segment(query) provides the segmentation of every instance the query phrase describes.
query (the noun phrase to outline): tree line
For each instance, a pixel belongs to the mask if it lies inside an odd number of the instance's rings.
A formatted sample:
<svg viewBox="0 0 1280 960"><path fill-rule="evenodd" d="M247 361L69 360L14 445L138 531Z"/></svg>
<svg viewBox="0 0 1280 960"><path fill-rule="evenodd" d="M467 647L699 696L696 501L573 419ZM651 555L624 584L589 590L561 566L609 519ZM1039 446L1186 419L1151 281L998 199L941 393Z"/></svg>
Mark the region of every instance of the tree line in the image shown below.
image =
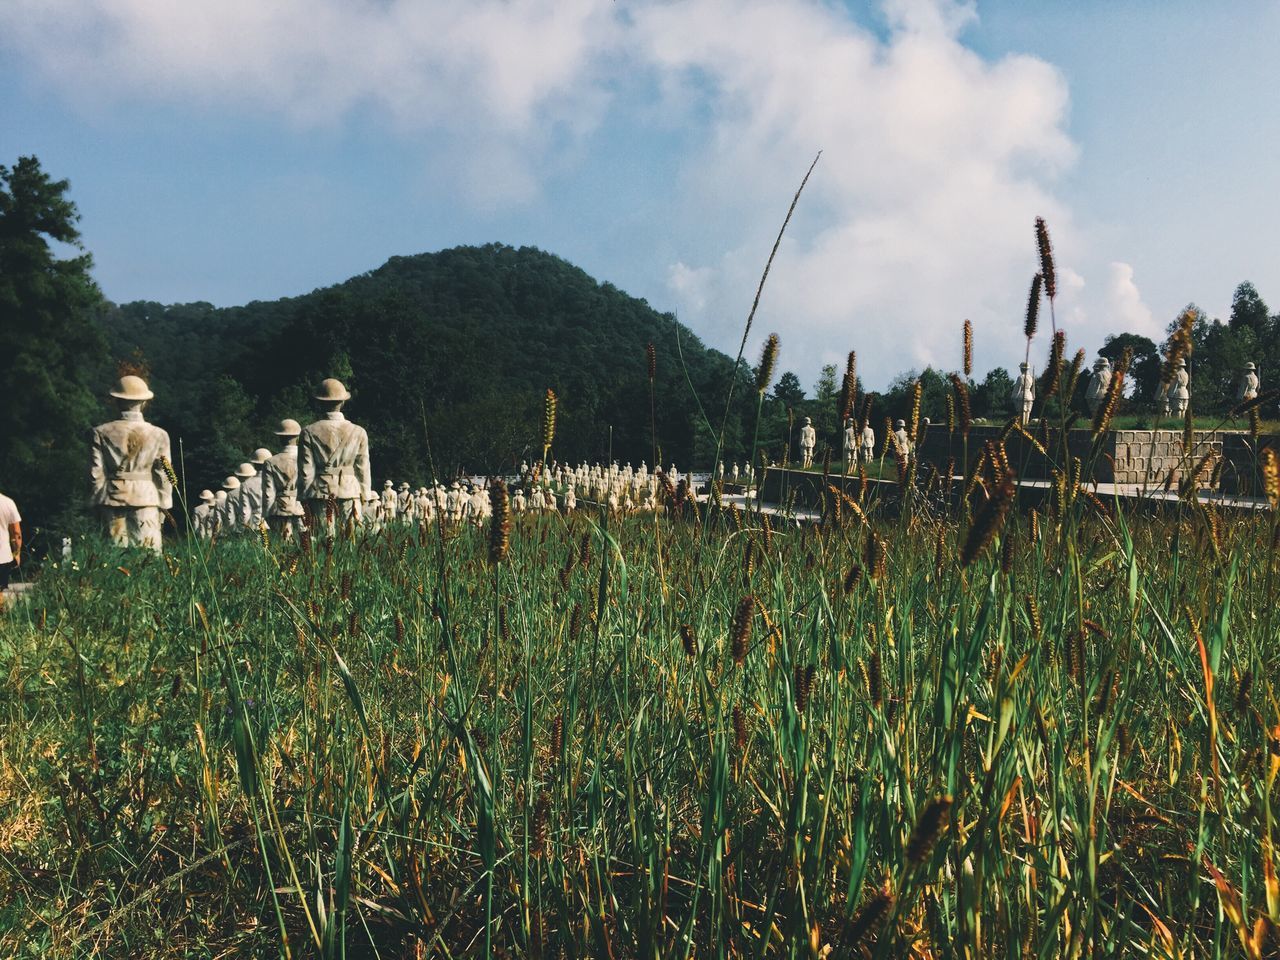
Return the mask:
<svg viewBox="0 0 1280 960"><path fill-rule="evenodd" d="M769 458L780 461L798 434L795 417L812 416L825 442L839 449L839 383L835 368L826 368L808 398L794 373L783 373L761 397L749 357L740 362L708 347L676 320L546 251L494 243L391 259L375 270L302 296L221 309L210 304L110 303L92 279L92 257L82 247L68 181L51 179L35 157L22 157L11 167L0 166L0 371L8 401L0 423L0 490L16 498L29 522L57 537L85 523L88 428L112 415L104 396L113 377L129 371L147 377L156 395L147 417L171 432L177 469L190 495L216 485L258 446L272 446L274 425L282 418L309 419L313 386L326 375L342 378L354 394L347 413L369 430L376 475L421 484L467 472L505 472L540 455L544 391L556 392L559 414L554 455L563 460L674 461L683 468L746 460L754 437ZM1197 411L1230 404L1234 371L1249 358L1265 373L1280 365L1280 323L1250 284L1241 284L1226 324L1196 312L1193 371ZM921 380L925 415L941 417L948 378L932 368L900 377L869 400L878 434L884 417L907 417L914 381ZM1120 333L1102 348L1112 357L1132 347L1138 397L1150 397L1159 374L1159 347L1146 338ZM969 385L975 417L1006 417L1009 372L997 368Z"/></svg>

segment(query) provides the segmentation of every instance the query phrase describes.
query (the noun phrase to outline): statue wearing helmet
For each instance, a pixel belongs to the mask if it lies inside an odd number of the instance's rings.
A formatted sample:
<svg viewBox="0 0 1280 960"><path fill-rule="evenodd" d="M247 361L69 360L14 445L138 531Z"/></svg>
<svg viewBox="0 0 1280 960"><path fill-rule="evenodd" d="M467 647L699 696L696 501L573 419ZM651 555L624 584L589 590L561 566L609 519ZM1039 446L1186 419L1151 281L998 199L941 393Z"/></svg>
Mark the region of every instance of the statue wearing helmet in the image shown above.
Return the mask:
<svg viewBox="0 0 1280 960"><path fill-rule="evenodd" d="M298 477L298 445L301 428L295 419L283 419L274 433L285 440L286 446L282 451L269 459L262 465L263 507L267 523L273 531L287 540L301 532L303 509L298 499L297 481Z"/></svg>
<svg viewBox="0 0 1280 960"><path fill-rule="evenodd" d="M144 404L154 396L145 382L138 376L123 376L110 393L121 413L118 419L100 425L93 430L91 473L92 501L101 513L109 536L117 546L139 546L158 552L162 549L161 510L171 510L173 489L169 471L170 440L166 431L144 421L142 411Z"/></svg>
<svg viewBox="0 0 1280 960"><path fill-rule="evenodd" d="M299 492L310 527L320 523L330 533L338 526L351 532L360 521L363 503L371 491L371 471L367 433L364 429L346 420L341 408L351 395L340 381L331 378L323 381L315 397L324 412L323 418L303 428L299 437L298 482Z"/></svg>

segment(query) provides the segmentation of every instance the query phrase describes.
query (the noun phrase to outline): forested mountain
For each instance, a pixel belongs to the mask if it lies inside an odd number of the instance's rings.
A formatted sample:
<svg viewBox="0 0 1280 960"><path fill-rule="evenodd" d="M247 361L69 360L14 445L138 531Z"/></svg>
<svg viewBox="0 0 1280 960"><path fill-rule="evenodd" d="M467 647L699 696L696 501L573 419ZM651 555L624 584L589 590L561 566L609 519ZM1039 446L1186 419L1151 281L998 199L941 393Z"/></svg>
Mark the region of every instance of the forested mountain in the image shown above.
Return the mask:
<svg viewBox="0 0 1280 960"><path fill-rule="evenodd" d="M550 387L560 400L554 456L564 459L653 460L646 346L654 343L657 359L653 409L663 462L707 464L713 455L711 432L699 424L698 399L718 427L732 365L730 358L707 348L676 320L555 256L534 249L492 244L391 259L379 269L304 296L219 310L207 304L171 305L137 302L107 308L103 321L115 359L141 367L156 394L148 417L170 430L192 487L212 486L259 445L275 446L270 430L282 416L311 420L313 387L323 376L339 376L354 393L346 412L369 431L376 477L424 482L466 471L503 471L540 454L543 397ZM729 457L741 456L742 424L756 400L743 369L743 382L731 421Z"/></svg>

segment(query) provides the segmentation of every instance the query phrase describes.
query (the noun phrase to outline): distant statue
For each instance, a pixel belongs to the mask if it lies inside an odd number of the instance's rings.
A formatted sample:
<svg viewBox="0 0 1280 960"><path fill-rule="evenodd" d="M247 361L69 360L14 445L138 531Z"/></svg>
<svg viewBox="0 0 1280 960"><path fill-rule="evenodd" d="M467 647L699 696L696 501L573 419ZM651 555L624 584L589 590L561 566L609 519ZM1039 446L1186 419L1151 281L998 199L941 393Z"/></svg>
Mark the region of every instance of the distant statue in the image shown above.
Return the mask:
<svg viewBox="0 0 1280 960"><path fill-rule="evenodd" d="M910 461L912 453L912 446L910 438L906 428L906 424L904 419L898 419L895 424L895 428L893 436L896 445L903 462L906 463Z"/></svg>
<svg viewBox="0 0 1280 960"><path fill-rule="evenodd" d="M870 464L874 458L875 440L875 432L868 421L863 427L861 433L861 446L862 462L865 464Z"/></svg>
<svg viewBox="0 0 1280 960"><path fill-rule="evenodd" d="M1255 399L1259 393L1260 385L1259 379L1256 373L1256 366L1251 360L1245 364L1241 383L1237 395L1238 402L1245 402Z"/></svg>
<svg viewBox="0 0 1280 960"><path fill-rule="evenodd" d="M336 379L325 379L314 398L323 410L323 418L303 428L299 437L299 494L312 527L320 523L331 533L336 525L352 530L360 518L363 502L371 490L371 471L367 433L364 429L346 420L341 407L351 397L344 385Z"/></svg>
<svg viewBox="0 0 1280 960"><path fill-rule="evenodd" d="M397 499L397 512L399 516L407 521L412 521L413 505L413 495L408 481L402 481L399 485Z"/></svg>
<svg viewBox="0 0 1280 960"><path fill-rule="evenodd" d="M253 493L250 483L257 475L257 471L250 462L242 462L238 467L235 474L240 483L239 488L229 494L229 501L233 502L234 519L233 526L244 529L251 527L254 506Z"/></svg>
<svg viewBox="0 0 1280 960"><path fill-rule="evenodd" d="M805 417L800 434L800 446L803 470L812 468L817 436L810 417Z"/></svg>
<svg viewBox="0 0 1280 960"><path fill-rule="evenodd" d="M395 519L398 509L399 500L395 491L393 481L388 479L384 483L383 489L381 493L381 505L382 519L387 520Z"/></svg>
<svg viewBox="0 0 1280 960"><path fill-rule="evenodd" d="M287 444L282 451L269 459L262 465L263 510L266 521L271 529L285 539L290 539L301 532L303 519L303 508L298 499L298 446L301 427L295 419L283 419L274 433Z"/></svg>
<svg viewBox="0 0 1280 960"><path fill-rule="evenodd" d="M383 509L381 499L376 491L371 490L368 494L364 496L361 520L361 525L372 533L380 532L383 527Z"/></svg>
<svg viewBox="0 0 1280 960"><path fill-rule="evenodd" d="M233 474L225 478L218 495L220 501L217 516L217 532L221 535L230 535L239 528L238 499L238 493L240 486L240 479Z"/></svg>
<svg viewBox="0 0 1280 960"><path fill-rule="evenodd" d="M856 427L851 419L846 419L843 434L843 450L846 471L852 470L856 466L858 453L859 439Z"/></svg>
<svg viewBox="0 0 1280 960"><path fill-rule="evenodd" d="M173 489L169 473L170 440L166 431L144 421L143 406L154 396L143 379L136 376L123 376L110 393L119 410L119 419L97 426L93 431L91 469L92 501L102 516L108 535L117 546L143 547L158 552L162 549L161 510L171 510Z"/></svg>
<svg viewBox="0 0 1280 960"><path fill-rule="evenodd" d="M262 471L264 464L273 456L267 448L256 448L250 461L255 470L255 475L242 483L241 499L247 516L246 525L258 530L266 518L266 509Z"/></svg>
<svg viewBox="0 0 1280 960"><path fill-rule="evenodd" d="M202 539L209 539L213 531L213 526L211 522L211 517L215 509L216 497L210 490L206 489L199 494L200 503L196 505L192 511L192 528L194 533Z"/></svg>
<svg viewBox="0 0 1280 960"><path fill-rule="evenodd" d="M1101 356L1094 362L1093 371L1086 390L1085 400L1091 415L1095 415L1106 397L1113 371L1108 358Z"/></svg>
<svg viewBox="0 0 1280 960"><path fill-rule="evenodd" d="M1185 360L1181 359L1176 360L1173 380L1170 385L1169 393L1172 404L1172 415L1178 418L1184 417L1190 401L1189 374L1186 368Z"/></svg>
<svg viewBox="0 0 1280 960"><path fill-rule="evenodd" d="M1029 365L1025 362L1020 365L1020 373L1014 382L1010 394L1010 398L1017 416L1023 425L1030 423L1032 406L1035 398L1035 387L1034 378L1029 370Z"/></svg>

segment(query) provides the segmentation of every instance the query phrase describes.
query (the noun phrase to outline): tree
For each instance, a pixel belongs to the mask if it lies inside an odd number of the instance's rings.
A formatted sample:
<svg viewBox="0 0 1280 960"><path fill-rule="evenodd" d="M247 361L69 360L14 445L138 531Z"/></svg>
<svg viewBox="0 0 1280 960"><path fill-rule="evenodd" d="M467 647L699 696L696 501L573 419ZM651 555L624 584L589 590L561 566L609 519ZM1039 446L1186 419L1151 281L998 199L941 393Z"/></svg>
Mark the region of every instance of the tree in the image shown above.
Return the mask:
<svg viewBox="0 0 1280 960"><path fill-rule="evenodd" d="M1128 348L1132 351L1129 377L1134 383L1133 396L1141 402L1151 402L1154 397L1161 377L1162 361L1157 345L1147 337L1129 333L1107 336L1098 354L1111 360L1113 368ZM1090 371L1082 371L1080 380L1082 384L1086 383Z"/></svg>
<svg viewBox="0 0 1280 960"><path fill-rule="evenodd" d="M773 398L789 407L797 407L804 399L805 395L797 376L788 370L782 374L774 388L773 393Z"/></svg>
<svg viewBox="0 0 1280 960"><path fill-rule="evenodd" d="M105 412L97 392L106 386L105 341L95 313L103 299L90 274L92 259L85 251L64 260L53 255L51 240L82 251L75 205L66 196L70 183L51 180L34 156L21 157L12 168L0 165L0 380L5 390L5 411L0 420L0 477L33 528L66 527L87 502L84 493L88 456L88 428Z"/></svg>
<svg viewBox="0 0 1280 960"><path fill-rule="evenodd" d="M819 377L814 387L814 401L809 405L811 409L808 413L812 418L820 437L827 443L832 443L836 436L837 399L838 395L837 368L830 363L822 367Z"/></svg>
<svg viewBox="0 0 1280 960"><path fill-rule="evenodd" d="M1252 283L1245 281L1238 285L1233 296L1229 325L1233 330L1246 329L1252 330L1255 336L1260 338L1265 334L1270 322L1268 307Z"/></svg>

